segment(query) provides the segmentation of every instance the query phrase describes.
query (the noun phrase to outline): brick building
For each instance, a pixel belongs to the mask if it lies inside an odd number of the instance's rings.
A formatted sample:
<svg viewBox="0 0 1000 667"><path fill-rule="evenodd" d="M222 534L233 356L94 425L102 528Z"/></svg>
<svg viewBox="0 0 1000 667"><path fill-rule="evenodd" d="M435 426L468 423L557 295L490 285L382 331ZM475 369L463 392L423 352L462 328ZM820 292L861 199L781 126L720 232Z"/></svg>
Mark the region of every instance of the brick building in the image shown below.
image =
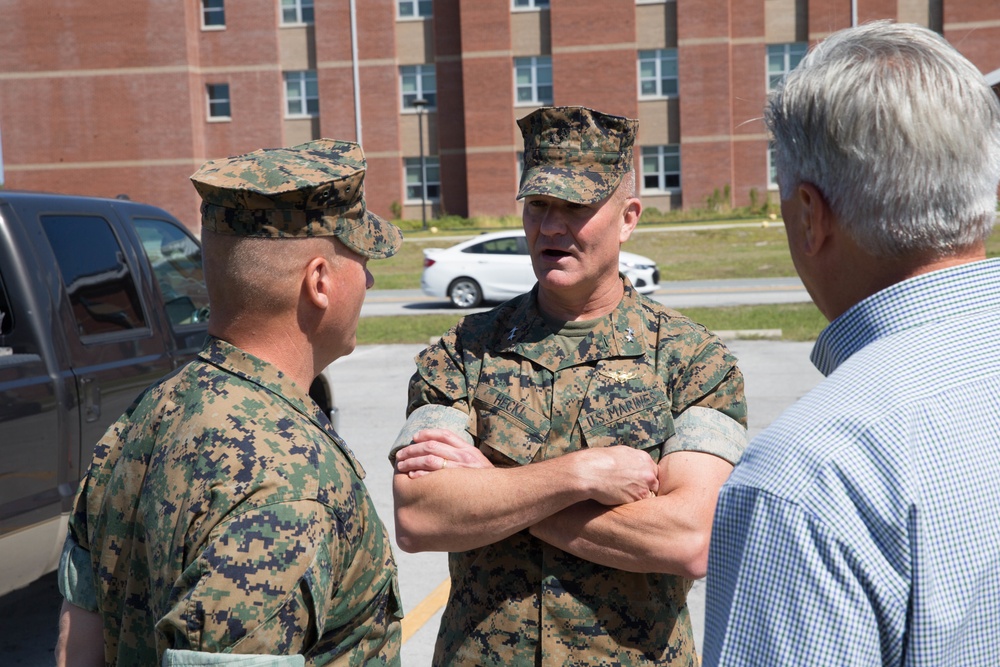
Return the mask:
<svg viewBox="0 0 1000 667"><path fill-rule="evenodd" d="M198 199L187 178L204 160L270 146L290 145L321 137L360 139L369 161L367 193L371 208L382 215L418 218L425 186L428 214L514 215L520 143L516 120L542 104L580 104L641 119L636 162L644 203L662 210L700 206L716 192L740 206L772 189L767 140L760 117L768 86L799 61L809 44L842 27L880 17L920 23L940 32L986 73L1000 74L1000 2L991 0L418 0L3 0L5 42L0 52L0 132L6 187L133 198L163 206L196 228Z"/></svg>

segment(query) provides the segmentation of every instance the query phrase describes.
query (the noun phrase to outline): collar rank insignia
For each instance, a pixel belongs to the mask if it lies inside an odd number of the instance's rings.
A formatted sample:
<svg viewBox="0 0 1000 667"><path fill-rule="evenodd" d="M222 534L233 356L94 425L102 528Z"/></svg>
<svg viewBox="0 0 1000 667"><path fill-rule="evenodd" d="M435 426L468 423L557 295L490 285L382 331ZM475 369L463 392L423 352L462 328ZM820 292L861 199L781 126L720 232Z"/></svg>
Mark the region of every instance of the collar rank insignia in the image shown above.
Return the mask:
<svg viewBox="0 0 1000 667"><path fill-rule="evenodd" d="M517 325L510 330L508 334L507 339L509 341L513 340L518 329Z"/></svg>
<svg viewBox="0 0 1000 667"><path fill-rule="evenodd" d="M634 335L634 331L631 327L627 327L625 334L625 338L627 342L633 342L635 339Z"/></svg>

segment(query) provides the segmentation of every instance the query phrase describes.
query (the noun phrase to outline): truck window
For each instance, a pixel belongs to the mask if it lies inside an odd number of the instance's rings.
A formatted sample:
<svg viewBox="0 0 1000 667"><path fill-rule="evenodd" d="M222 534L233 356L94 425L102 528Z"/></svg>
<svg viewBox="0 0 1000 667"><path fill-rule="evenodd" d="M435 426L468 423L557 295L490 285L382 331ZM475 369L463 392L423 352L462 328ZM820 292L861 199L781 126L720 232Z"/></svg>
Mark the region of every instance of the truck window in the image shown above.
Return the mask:
<svg viewBox="0 0 1000 667"><path fill-rule="evenodd" d="M134 218L133 223L157 279L172 326L205 322L208 317L208 296L204 278L200 247L187 232L174 223L158 219Z"/></svg>
<svg viewBox="0 0 1000 667"><path fill-rule="evenodd" d="M147 327L137 290L123 251L107 220L98 216L70 215L41 216L41 222L56 258L81 336L119 332Z"/></svg>

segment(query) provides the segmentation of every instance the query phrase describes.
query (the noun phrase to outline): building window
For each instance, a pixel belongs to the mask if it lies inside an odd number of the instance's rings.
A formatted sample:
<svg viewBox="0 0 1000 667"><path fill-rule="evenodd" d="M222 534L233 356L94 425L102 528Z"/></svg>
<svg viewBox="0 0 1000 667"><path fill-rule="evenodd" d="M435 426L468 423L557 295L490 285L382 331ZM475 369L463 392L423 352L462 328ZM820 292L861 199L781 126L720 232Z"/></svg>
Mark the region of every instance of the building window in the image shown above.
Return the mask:
<svg viewBox="0 0 1000 667"><path fill-rule="evenodd" d="M768 89L772 90L780 84L784 77L798 65L807 52L808 44L803 42L794 43L767 45L767 57Z"/></svg>
<svg viewBox="0 0 1000 667"><path fill-rule="evenodd" d="M224 0L201 0L202 18L202 29L225 29L225 19Z"/></svg>
<svg viewBox="0 0 1000 667"><path fill-rule="evenodd" d="M514 59L516 91L516 105L532 105L551 104L553 100L551 56L538 56L536 57L520 57Z"/></svg>
<svg viewBox="0 0 1000 667"><path fill-rule="evenodd" d="M306 71L293 71L284 73L286 99L286 117L308 117L317 116L319 112L319 105L317 75L313 69Z"/></svg>
<svg viewBox="0 0 1000 667"><path fill-rule="evenodd" d="M208 109L208 118L211 120L227 120L231 118L231 112L229 90L229 84L207 84L206 88Z"/></svg>
<svg viewBox="0 0 1000 667"><path fill-rule="evenodd" d="M678 94L677 49L671 48L669 49L642 50L638 51L638 64L639 94L641 98L656 98L674 95Z"/></svg>
<svg viewBox="0 0 1000 667"><path fill-rule="evenodd" d="M432 16L432 0L397 0L397 5L398 17L403 18L420 18Z"/></svg>
<svg viewBox="0 0 1000 667"><path fill-rule="evenodd" d="M769 142L767 157L768 179L768 188L772 190L778 189L778 181L775 160L775 145L773 142Z"/></svg>
<svg viewBox="0 0 1000 667"><path fill-rule="evenodd" d="M402 96L402 109L415 109L413 102L418 99L422 98L427 101L427 109L436 109L436 71L434 65L400 66L400 85Z"/></svg>
<svg viewBox="0 0 1000 667"><path fill-rule="evenodd" d="M533 9L550 8L550 0L512 0L512 7L515 9Z"/></svg>
<svg viewBox="0 0 1000 667"><path fill-rule="evenodd" d="M282 13L281 20L282 25L291 25L314 24L314 0L281 0L281 9Z"/></svg>
<svg viewBox="0 0 1000 667"><path fill-rule="evenodd" d="M642 162L642 186L643 192L659 192L674 191L680 189L680 151L678 145L667 145L665 146L647 146L641 148Z"/></svg>
<svg viewBox="0 0 1000 667"><path fill-rule="evenodd" d="M420 158L404 158L406 186L406 197L408 202L419 202L423 200L435 201L440 199L440 173L439 158L435 156L425 156L424 161L424 167L423 171L426 175L426 180L422 172Z"/></svg>

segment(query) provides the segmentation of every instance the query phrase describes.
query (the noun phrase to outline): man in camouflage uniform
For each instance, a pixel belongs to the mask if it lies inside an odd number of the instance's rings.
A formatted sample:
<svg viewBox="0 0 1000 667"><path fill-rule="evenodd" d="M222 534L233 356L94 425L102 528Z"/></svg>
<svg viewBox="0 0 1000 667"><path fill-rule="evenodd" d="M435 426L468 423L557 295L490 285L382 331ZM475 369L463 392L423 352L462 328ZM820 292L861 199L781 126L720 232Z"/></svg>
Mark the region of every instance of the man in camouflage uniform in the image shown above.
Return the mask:
<svg viewBox="0 0 1000 667"><path fill-rule="evenodd" d="M449 550L451 591L438 636L434 664L501 665L692 665L698 662L685 598L693 578L704 576L715 497L746 443L743 379L734 359L718 338L696 323L638 294L617 268L620 246L633 232L643 207L636 196L632 148L638 121L575 107L542 109L518 121L525 140L524 168L518 197L524 199L523 222L538 283L533 290L488 312L466 317L419 356L409 392L408 420L394 448L397 542L405 551Z"/></svg>
<svg viewBox="0 0 1000 667"><path fill-rule="evenodd" d="M399 230L366 210L363 194L364 156L357 143L322 140L286 149L263 150L206 164L191 177L202 198L204 261L212 311L208 341L197 359L145 391L97 444L94 460L77 498L58 578L65 600L60 621L59 663L125 665L224 665L257 666L399 664L401 614L395 565L386 531L363 484L364 470L306 391L323 367L354 349L356 325L366 290L374 283L366 261L391 256L402 242Z"/></svg>

